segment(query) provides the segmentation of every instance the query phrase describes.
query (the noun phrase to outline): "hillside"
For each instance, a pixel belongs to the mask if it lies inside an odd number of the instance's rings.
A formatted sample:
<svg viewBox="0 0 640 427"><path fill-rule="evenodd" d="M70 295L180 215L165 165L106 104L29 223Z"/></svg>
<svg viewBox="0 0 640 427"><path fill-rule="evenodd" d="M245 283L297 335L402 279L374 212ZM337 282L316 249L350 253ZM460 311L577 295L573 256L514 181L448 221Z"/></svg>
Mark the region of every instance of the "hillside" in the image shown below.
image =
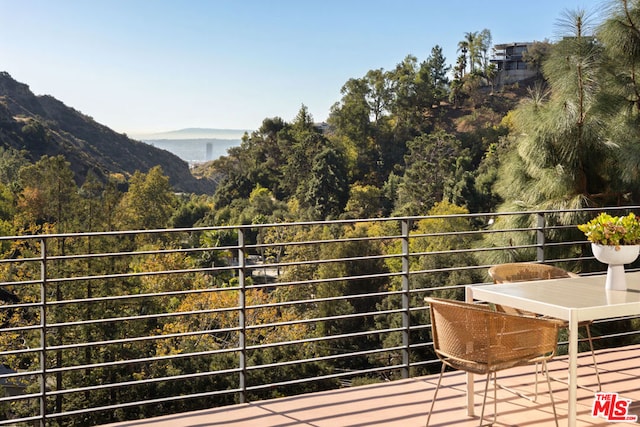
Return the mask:
<svg viewBox="0 0 640 427"><path fill-rule="evenodd" d="M6 72L0 72L0 146L26 150L31 161L36 161L43 155L53 156L62 155L69 161L77 182L81 184L90 170L103 179L112 174L132 175L136 171L146 172L154 166L160 165L176 191L203 194L212 194L215 190L213 183L205 179L198 179L192 175L186 162L169 152L132 139L116 132L49 95L35 96L27 85L16 81Z"/></svg>

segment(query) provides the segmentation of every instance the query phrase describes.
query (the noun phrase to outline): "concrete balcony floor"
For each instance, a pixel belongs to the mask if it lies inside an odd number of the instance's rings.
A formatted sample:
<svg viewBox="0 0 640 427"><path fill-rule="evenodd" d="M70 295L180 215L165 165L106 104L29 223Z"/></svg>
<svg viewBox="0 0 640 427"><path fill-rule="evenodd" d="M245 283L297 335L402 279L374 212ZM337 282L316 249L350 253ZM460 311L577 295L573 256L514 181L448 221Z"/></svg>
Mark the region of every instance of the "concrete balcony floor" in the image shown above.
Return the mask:
<svg viewBox="0 0 640 427"><path fill-rule="evenodd" d="M248 403L149 419L111 424L111 427L203 427L215 426L236 427L345 427L349 426L410 427L424 426L428 410L437 382L438 374L411 379ZM597 356L603 391L614 392L632 401L630 413L640 417L640 346L625 347L599 350ZM446 372L429 425L455 427L478 426L485 380L476 376L476 417L467 416L465 405L465 375L461 372ZM541 375L537 402L533 402L501 389L497 393L497 426L543 427L555 425L546 382ZM592 405L597 384L589 353L581 353L579 361L578 426L639 426L637 423L613 422L591 416ZM557 357L549 366L551 376L556 379L551 382L560 426L566 425L568 391L562 379L567 377L567 357ZM498 373L498 383L529 394L534 390L534 367L520 367ZM490 384L484 423L491 421L493 414L493 392Z"/></svg>

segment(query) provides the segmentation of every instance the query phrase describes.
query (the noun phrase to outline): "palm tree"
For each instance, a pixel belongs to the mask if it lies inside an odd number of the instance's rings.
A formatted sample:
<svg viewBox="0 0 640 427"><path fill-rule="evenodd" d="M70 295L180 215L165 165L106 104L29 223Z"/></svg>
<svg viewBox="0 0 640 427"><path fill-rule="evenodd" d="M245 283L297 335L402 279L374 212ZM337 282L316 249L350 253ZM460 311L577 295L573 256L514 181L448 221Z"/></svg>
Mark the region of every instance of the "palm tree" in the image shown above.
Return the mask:
<svg viewBox="0 0 640 427"><path fill-rule="evenodd" d="M469 45L468 41L464 40L461 40L463 41L458 42L458 49L457 51L462 53L461 57L458 58L458 63L461 63L460 58L462 58L461 75L462 78L465 74L466 66L467 62L466 57L467 59L467 54L469 51Z"/></svg>
<svg viewBox="0 0 640 427"><path fill-rule="evenodd" d="M492 39L491 33L489 29L484 29L477 35L478 55L479 63L484 74L488 74L487 73L490 67L488 52L491 47Z"/></svg>
<svg viewBox="0 0 640 427"><path fill-rule="evenodd" d="M472 74L475 70L475 66L478 62L479 48L478 44L479 40L478 32L466 32L464 42L466 43L468 51L468 60L470 72Z"/></svg>

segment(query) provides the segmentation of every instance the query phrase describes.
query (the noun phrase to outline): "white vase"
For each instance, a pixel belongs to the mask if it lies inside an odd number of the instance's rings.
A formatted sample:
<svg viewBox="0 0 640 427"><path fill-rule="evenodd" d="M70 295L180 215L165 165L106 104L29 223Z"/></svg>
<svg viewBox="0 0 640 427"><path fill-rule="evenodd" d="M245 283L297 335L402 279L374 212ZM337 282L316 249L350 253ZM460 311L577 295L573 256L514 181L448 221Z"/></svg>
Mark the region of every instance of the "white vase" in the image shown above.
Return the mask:
<svg viewBox="0 0 640 427"><path fill-rule="evenodd" d="M592 251L595 258L599 261L608 265L606 280L606 290L626 290L626 279L625 275L624 264L629 264L636 260L640 252L640 245L633 245L611 246L601 245L592 243Z"/></svg>

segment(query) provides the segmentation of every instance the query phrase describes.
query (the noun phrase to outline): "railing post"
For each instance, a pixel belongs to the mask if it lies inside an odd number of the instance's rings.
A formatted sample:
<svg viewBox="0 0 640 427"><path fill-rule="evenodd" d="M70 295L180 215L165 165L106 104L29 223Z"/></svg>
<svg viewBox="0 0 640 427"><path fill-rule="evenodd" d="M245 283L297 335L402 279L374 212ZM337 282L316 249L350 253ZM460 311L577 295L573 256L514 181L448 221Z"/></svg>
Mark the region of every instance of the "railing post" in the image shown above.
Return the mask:
<svg viewBox="0 0 640 427"><path fill-rule="evenodd" d="M245 257L246 253L244 233L243 229L238 229L238 279L240 288L238 293L239 319L239 346L240 350L239 359L239 373L240 403L244 403L247 401L246 390L246 362L247 358L246 349L246 292L245 269Z"/></svg>
<svg viewBox="0 0 640 427"><path fill-rule="evenodd" d="M47 411L47 383L46 379L47 375L47 309L46 305L47 301L46 289L48 273L47 270L47 248L46 239L41 239L41 262L40 309L40 353L39 355L41 372L40 377L40 427L46 427Z"/></svg>
<svg viewBox="0 0 640 427"><path fill-rule="evenodd" d="M409 277L410 267L409 256L410 252L409 239L409 220L402 220L402 308L402 322L403 328L402 345L403 349L402 354L402 378L409 378L410 360L410 330L411 326L410 317L410 286Z"/></svg>
<svg viewBox="0 0 640 427"><path fill-rule="evenodd" d="M536 232L537 248L537 261L541 262L545 262L545 243L546 245L545 236L545 225L546 227L544 213L537 213L537 228Z"/></svg>

